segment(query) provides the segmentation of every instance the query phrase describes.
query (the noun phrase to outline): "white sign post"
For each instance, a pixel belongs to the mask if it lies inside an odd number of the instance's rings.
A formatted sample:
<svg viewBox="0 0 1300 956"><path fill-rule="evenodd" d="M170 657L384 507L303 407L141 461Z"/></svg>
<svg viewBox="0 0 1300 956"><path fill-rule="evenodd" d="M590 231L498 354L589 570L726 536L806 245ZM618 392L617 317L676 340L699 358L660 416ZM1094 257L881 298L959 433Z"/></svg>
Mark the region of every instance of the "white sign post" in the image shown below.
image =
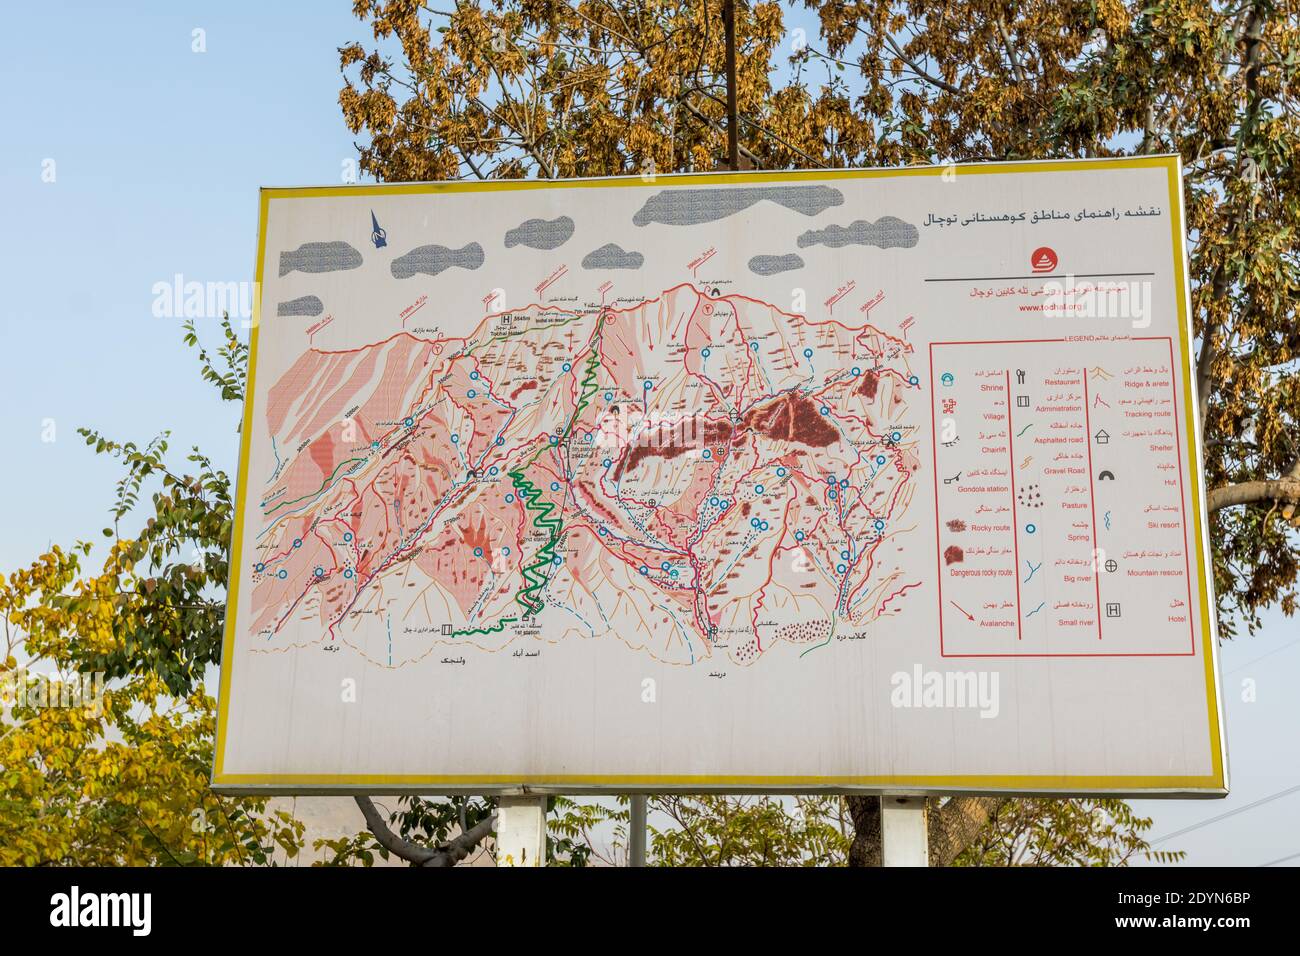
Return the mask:
<svg viewBox="0 0 1300 956"><path fill-rule="evenodd" d="M946 167L263 190L255 315L243 429L213 785L223 792L582 794L752 792L1224 795L1227 786L1197 425L1180 170L1175 156ZM503 800L504 839L539 860L536 819L516 826L510 797ZM915 832L914 810L887 805L889 832Z"/></svg>
<svg viewBox="0 0 1300 956"><path fill-rule="evenodd" d="M546 797L504 796L499 797L496 846L498 866L511 867L535 867L546 866Z"/></svg>
<svg viewBox="0 0 1300 956"><path fill-rule="evenodd" d="M884 796L882 800L882 865L889 867L924 867L929 865L928 854L928 835L925 802L925 797Z"/></svg>

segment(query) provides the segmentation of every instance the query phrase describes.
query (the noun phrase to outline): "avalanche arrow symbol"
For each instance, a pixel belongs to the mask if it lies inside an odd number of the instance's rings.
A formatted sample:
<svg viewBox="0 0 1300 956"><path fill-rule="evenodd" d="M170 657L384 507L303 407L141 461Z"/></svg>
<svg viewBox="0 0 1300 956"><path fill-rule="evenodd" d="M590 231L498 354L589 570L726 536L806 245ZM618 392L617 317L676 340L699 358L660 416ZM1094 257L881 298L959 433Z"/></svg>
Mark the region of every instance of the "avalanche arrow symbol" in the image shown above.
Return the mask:
<svg viewBox="0 0 1300 956"><path fill-rule="evenodd" d="M975 621L975 618L968 612L963 608L958 605L953 601L949 602L956 608L969 620L973 622Z"/></svg>

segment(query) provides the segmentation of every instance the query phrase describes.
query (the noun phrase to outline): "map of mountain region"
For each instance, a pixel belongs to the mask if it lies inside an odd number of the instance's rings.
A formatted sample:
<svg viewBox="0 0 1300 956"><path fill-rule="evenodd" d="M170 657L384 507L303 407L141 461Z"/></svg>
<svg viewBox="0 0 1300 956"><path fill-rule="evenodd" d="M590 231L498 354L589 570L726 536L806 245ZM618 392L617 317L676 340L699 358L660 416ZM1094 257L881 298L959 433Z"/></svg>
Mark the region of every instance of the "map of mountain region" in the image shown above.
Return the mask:
<svg viewBox="0 0 1300 956"><path fill-rule="evenodd" d="M261 512L252 549L252 633L259 652L316 644L348 649L381 667L398 667L465 648L513 653L541 642L614 641L664 663L753 665L778 644L809 654L904 606L913 587L901 560L919 468L916 416L927 406L904 332L884 332L859 315L843 322L823 308L797 314L738 291L684 282L646 297L588 306L550 301L462 321L463 337L403 331L355 349L307 349L271 385L260 413L275 450L275 468L248 503Z"/></svg>

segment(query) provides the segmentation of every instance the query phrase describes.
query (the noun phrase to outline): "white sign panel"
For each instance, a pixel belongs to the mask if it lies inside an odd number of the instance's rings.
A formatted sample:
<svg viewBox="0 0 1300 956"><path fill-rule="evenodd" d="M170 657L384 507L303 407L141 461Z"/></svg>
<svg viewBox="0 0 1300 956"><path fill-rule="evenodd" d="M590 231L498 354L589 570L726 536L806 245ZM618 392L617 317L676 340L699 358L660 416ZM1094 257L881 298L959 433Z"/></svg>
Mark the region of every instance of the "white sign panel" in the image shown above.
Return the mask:
<svg viewBox="0 0 1300 956"><path fill-rule="evenodd" d="M245 413L214 784L229 790L415 791L812 790L1225 793L1226 783L1193 390L1179 165L1174 157L976 166L263 190L258 259L260 290Z"/></svg>

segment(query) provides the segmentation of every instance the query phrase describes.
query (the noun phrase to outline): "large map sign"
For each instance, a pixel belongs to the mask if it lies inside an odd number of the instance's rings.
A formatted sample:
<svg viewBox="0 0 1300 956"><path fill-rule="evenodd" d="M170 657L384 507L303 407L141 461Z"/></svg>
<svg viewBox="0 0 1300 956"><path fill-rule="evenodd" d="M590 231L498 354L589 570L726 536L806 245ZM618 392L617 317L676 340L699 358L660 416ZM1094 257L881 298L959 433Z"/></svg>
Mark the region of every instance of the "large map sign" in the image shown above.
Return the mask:
<svg viewBox="0 0 1300 956"><path fill-rule="evenodd" d="M1223 794L1226 787L1192 371L1178 159L1145 158L943 167L263 190L257 270L259 289L243 427L214 784L228 790L324 791L879 790Z"/></svg>

